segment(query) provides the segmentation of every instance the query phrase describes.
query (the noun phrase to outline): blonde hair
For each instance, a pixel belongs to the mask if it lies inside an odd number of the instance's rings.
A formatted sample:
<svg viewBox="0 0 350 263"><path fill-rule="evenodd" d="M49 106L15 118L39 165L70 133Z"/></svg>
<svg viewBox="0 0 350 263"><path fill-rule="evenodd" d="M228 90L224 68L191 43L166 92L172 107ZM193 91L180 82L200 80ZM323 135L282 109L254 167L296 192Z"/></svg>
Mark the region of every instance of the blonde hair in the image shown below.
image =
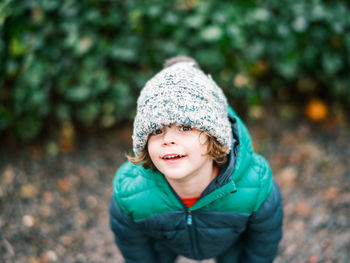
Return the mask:
<svg viewBox="0 0 350 263"><path fill-rule="evenodd" d="M226 153L228 149L228 147L226 146L222 146L215 138L208 134L209 133L203 132L207 135L207 139L205 143L203 143L207 145L207 150L206 155L209 155L213 160L216 165L220 167L221 166L226 163L227 159L227 155ZM153 170L155 172L156 168L152 161L150 157L147 148L147 144L139 156L134 156L126 155L126 156L131 163L138 165L142 165L144 168Z"/></svg>

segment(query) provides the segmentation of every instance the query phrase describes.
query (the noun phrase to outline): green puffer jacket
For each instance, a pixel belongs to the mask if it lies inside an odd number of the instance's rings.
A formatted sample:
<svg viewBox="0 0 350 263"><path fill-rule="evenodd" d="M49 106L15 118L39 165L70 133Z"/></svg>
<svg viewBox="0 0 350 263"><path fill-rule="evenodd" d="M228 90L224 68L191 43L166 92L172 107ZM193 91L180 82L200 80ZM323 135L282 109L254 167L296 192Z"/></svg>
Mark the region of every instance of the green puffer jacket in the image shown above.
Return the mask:
<svg viewBox="0 0 350 263"><path fill-rule="evenodd" d="M210 258L222 258L221 262L272 262L277 252L278 244L282 236L282 201L278 187L274 182L267 161L253 151L250 136L244 124L230 107L229 115L233 130L234 138L234 144L227 163L221 168L218 177L212 181L202 194L200 199L190 208L186 208L182 201L172 189L162 174L127 162L118 169L113 182L113 194L110 207L110 218L111 228L114 233L115 241L122 253L126 263L143 263L172 262L174 256L179 255L198 260ZM230 258L225 261L225 254Z"/></svg>

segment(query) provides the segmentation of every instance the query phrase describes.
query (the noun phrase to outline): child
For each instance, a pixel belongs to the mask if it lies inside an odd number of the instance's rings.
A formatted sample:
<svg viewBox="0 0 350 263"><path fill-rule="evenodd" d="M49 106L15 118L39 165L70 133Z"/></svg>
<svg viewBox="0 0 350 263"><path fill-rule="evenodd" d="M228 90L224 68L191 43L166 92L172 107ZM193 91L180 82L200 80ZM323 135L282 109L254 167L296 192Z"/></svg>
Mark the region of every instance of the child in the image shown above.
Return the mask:
<svg viewBox="0 0 350 263"><path fill-rule="evenodd" d="M211 77L204 74L193 59L185 57L177 57L168 61L164 69L147 82L138 99L136 116L134 121L133 142L134 157L129 157L129 162L124 163L117 172L113 184L113 194L110 206L110 221L115 240L124 258L126 263L173 263L178 255L197 260L216 258L216 262L222 263L245 262L272 262L276 255L279 242L282 235L282 202L278 187L273 180L267 161L253 151L249 133L240 119L228 104L224 94Z"/></svg>

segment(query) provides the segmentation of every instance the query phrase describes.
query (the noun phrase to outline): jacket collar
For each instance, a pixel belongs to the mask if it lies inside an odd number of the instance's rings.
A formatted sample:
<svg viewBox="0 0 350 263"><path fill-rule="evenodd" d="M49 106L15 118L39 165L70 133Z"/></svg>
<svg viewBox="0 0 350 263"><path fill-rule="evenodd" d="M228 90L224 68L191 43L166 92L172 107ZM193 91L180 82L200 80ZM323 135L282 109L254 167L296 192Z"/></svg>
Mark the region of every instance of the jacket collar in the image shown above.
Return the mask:
<svg viewBox="0 0 350 263"><path fill-rule="evenodd" d="M200 199L189 210L195 210L200 208L211 202L228 194L236 192L236 187L235 183L244 175L244 172L249 164L252 157L253 150L249 133L246 127L242 121L233 110L230 106L229 111L229 118L232 126L233 138L233 144L232 149L228 156L228 160L226 164L221 167L219 176L213 180L203 192Z"/></svg>

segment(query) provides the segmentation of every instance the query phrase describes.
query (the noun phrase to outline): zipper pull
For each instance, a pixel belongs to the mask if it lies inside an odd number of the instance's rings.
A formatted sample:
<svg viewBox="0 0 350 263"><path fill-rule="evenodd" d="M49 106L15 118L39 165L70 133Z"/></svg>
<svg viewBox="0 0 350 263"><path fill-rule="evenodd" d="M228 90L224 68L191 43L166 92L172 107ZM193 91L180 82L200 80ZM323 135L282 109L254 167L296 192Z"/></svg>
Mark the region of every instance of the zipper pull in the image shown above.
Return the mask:
<svg viewBox="0 0 350 263"><path fill-rule="evenodd" d="M192 225L192 216L191 211L188 211L187 221L187 225L190 225L188 226Z"/></svg>

